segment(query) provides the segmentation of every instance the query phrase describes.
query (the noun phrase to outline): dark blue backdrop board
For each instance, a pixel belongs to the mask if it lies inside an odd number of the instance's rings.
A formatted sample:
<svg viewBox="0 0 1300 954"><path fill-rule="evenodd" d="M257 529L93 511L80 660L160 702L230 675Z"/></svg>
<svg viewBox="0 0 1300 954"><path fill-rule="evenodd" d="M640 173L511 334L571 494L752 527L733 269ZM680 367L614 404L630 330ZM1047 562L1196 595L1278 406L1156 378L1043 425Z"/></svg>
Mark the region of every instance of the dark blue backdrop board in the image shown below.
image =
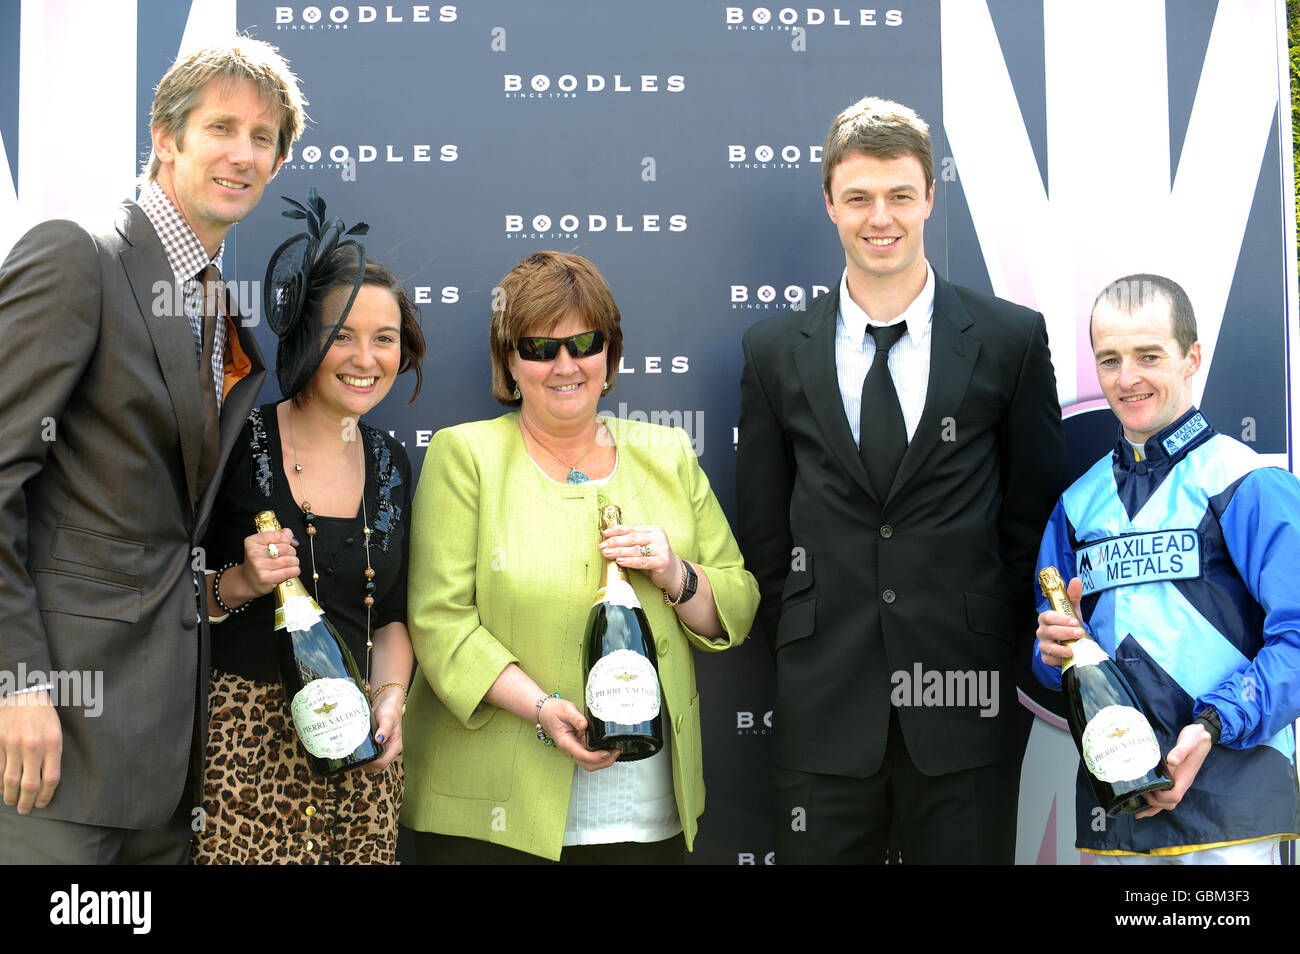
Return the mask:
<svg viewBox="0 0 1300 954"><path fill-rule="evenodd" d="M428 346L423 394L408 408L405 382L372 420L404 440L418 474L428 438L437 428L501 413L490 395L487 338L492 288L519 259L542 247L578 251L596 262L611 284L624 319L625 353L616 391L601 402L602 411L681 425L690 433L725 511L734 517L734 456L742 334L752 323L837 284L844 258L821 198L820 147L832 115L867 92L909 103L932 124L938 179L935 211L926 228L927 253L939 274L984 291L997 290L979 239L988 223L975 216L945 132L940 2L906 0L878 6L777 5L669 0L638 4L553 0L544 2L318 4L238 1L238 26L279 46L302 79L314 121L252 215L237 230L236 279L261 279L268 255L299 224L280 217L282 194L301 199L313 184L346 223L369 222L368 250L400 276L421 304ZM1287 453L1283 222L1277 120L1261 167L1244 172L1258 184L1204 402L1213 419L1256 418L1260 452ZM771 850L766 807L773 678L766 645L758 638L738 651L698 659L709 801L692 862L763 863ZM1047 44L1042 0L989 0L987 8L1009 80L1043 189L1050 185ZM1219 3L1192 0L1167 13L1170 163L1176 173ZM1075 362L1076 341L1053 336L1058 369ZM1123 198L1103 194L1089 214L1113 214ZM1081 379L1066 401L1096 396L1095 381ZM258 328L264 351L275 352L270 332ZM1101 442L1106 428L1089 427L1086 441Z"/></svg>
<svg viewBox="0 0 1300 954"><path fill-rule="evenodd" d="M503 411L490 397L487 335L492 287L519 259L542 247L578 251L595 261L609 280L624 317L625 353L617 390L601 402L602 411L678 424L689 431L724 509L733 516L734 454L742 333L752 322L837 283L844 257L823 210L819 153L831 115L868 91L915 105L942 141L937 4L897 3L899 25L863 25L855 7L851 24L805 24L808 53L791 49L796 34L780 23L757 24L750 6L741 25L727 25L726 5L680 0L640 7L585 2L432 4L422 23L413 4L376 4L374 21L360 23L361 5L314 5L239 2L239 26L279 46L302 79L314 122L254 213L239 227L238 278L258 278L272 249L297 224L280 217L280 194L301 198L313 184L346 222L369 221L368 249L420 296L429 348L423 394L410 409L391 399L372 419L404 440L418 474L429 432ZM704 716L709 811L692 861L733 863L746 852L761 862L770 850L766 804L772 680L766 645L759 640L718 658L697 658ZM942 215L926 230L931 249L946 245Z"/></svg>

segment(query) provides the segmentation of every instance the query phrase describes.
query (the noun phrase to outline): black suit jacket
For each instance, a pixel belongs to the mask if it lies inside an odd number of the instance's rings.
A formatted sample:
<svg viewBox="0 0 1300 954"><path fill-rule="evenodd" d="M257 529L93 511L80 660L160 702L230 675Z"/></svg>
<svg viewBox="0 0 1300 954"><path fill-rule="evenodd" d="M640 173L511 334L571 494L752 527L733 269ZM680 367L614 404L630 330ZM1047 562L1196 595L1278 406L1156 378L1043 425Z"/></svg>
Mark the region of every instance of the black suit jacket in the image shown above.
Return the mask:
<svg viewBox="0 0 1300 954"><path fill-rule="evenodd" d="M1016 657L1029 654L1034 626L1034 563L1042 530L1065 481L1066 450L1043 317L1030 310L936 278L929 382L924 412L886 500L877 499L855 446L839 392L834 353L839 287L806 307L759 322L745 334L737 471L739 538L748 568L758 577L762 598L758 620L773 648L777 674L773 761L782 768L853 777L869 777L882 765L896 672L910 685L917 673L983 673L987 688L997 673L996 716L970 698L967 705L914 705L910 688L898 713L910 756L926 775L944 774L1012 758L1020 752L1015 685Z"/></svg>
<svg viewBox="0 0 1300 954"><path fill-rule="evenodd" d="M176 309L175 282L160 241L142 209L129 201L118 210L114 223L95 235L67 220L42 223L18 241L0 271L0 507L0 670L54 671L64 682L59 716L63 734L62 779L43 817L139 830L163 825L180 800L196 725L202 729L207 673L207 625L196 623L195 568L203 563L194 550L209 516L216 487L203 485L198 470L204 418L194 339L188 319ZM219 475L265 376L264 361L249 329L233 321L230 334L252 366L224 397ZM70 700L68 690L79 680L83 698Z"/></svg>

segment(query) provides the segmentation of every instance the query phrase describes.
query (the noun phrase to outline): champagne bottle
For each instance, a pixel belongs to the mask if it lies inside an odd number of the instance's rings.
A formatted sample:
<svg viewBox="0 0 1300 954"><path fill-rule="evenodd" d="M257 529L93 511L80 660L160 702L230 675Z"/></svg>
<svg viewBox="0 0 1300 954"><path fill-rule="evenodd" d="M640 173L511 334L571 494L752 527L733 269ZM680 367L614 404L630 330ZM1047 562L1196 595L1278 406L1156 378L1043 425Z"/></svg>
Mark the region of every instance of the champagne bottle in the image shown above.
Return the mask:
<svg viewBox="0 0 1300 954"><path fill-rule="evenodd" d="M373 717L354 658L337 631L297 576L275 586L275 627L282 682L290 707L293 724L314 774L329 776L367 763L381 756L383 748L375 741ZM271 511L262 511L253 518L258 532L281 529L277 516Z"/></svg>
<svg viewBox="0 0 1300 954"><path fill-rule="evenodd" d="M628 573L613 560L606 560L600 585L588 618L584 643L585 681L585 714L588 722L587 743L590 750L618 750L620 761L634 761L652 756L662 748L661 699L654 640L647 618L631 586ZM602 531L622 522L618 506L606 505L600 510L600 527Z"/></svg>
<svg viewBox="0 0 1300 954"><path fill-rule="evenodd" d="M1073 648L1073 657L1062 662L1062 685L1068 724L1084 764L1094 795L1109 817L1138 812L1147 806L1144 793L1170 789L1173 783L1144 707L1119 667L1092 637L1085 636L1065 644ZM1050 565L1039 572L1039 585L1053 610L1079 620L1066 593L1064 581L1056 567Z"/></svg>

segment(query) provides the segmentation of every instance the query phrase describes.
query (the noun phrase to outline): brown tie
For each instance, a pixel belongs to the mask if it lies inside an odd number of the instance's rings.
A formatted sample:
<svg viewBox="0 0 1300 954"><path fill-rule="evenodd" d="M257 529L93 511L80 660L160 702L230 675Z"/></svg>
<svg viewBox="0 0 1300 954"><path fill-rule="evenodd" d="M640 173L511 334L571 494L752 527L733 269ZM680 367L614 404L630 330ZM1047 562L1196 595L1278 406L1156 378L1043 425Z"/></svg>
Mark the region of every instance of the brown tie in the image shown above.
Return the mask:
<svg viewBox="0 0 1300 954"><path fill-rule="evenodd" d="M219 417L212 366L217 323L222 313L220 273L214 265L209 264L199 274L198 279L203 287L203 302L202 351L200 359L199 378L202 393L205 421L199 471L200 486L205 488L215 474L219 458Z"/></svg>

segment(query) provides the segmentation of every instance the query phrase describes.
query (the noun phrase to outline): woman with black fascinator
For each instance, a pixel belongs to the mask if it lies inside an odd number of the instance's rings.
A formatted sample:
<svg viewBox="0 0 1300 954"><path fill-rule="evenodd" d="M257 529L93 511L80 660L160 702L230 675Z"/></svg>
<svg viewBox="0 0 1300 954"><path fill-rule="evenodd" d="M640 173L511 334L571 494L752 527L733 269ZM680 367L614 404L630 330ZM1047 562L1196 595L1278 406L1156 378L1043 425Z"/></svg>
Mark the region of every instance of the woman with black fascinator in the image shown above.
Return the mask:
<svg viewBox="0 0 1300 954"><path fill-rule="evenodd" d="M192 859L197 863L394 863L402 792L401 718L414 658L406 626L407 553L412 481L405 449L395 440L360 420L387 395L399 373L413 369L419 394L424 345L416 311L401 285L385 267L367 260L364 247L348 236L367 233L363 224L346 231L340 219L325 219L325 205L312 188L306 206L295 202L285 216L307 220L307 231L284 242L271 257L264 293L267 321L278 336L277 377L285 399L252 411L225 472L206 542L213 629L203 820ZM274 586L298 576L343 637L363 674L383 756L359 768L327 777L312 774L281 687L274 637ZM256 533L252 517L264 509L276 512L283 530Z"/></svg>

